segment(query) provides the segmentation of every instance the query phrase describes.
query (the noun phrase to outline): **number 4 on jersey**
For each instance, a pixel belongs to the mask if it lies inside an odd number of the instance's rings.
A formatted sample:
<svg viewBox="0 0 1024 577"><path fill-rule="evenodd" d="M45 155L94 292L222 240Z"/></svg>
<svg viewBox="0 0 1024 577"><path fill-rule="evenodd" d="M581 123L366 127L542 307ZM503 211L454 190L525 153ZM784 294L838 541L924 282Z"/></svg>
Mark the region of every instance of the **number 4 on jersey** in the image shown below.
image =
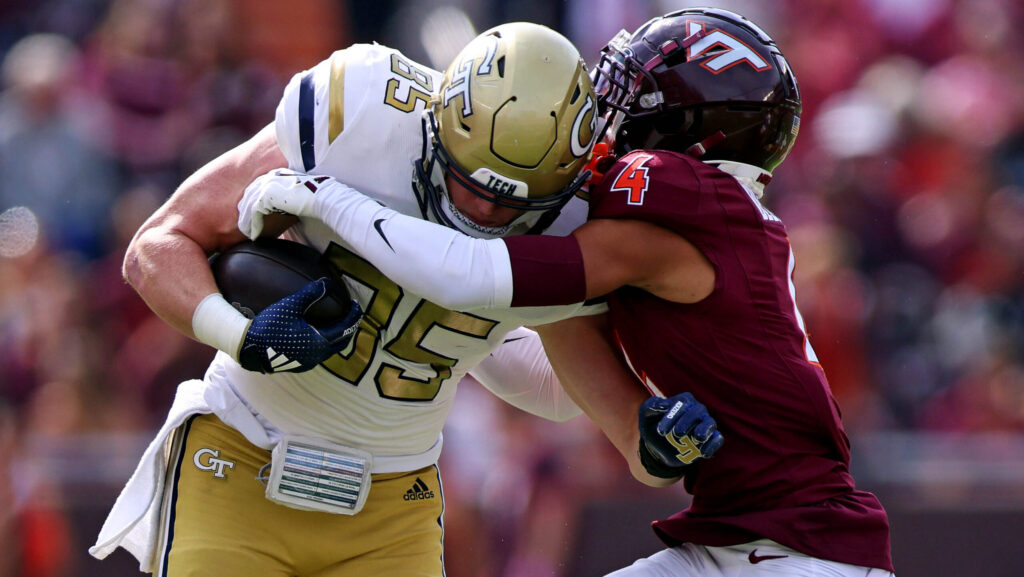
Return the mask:
<svg viewBox="0 0 1024 577"><path fill-rule="evenodd" d="M644 201L644 196L649 184L647 163L654 156L645 154L639 154L618 174L609 191L621 191L628 192L627 203L631 205L642 205Z"/></svg>

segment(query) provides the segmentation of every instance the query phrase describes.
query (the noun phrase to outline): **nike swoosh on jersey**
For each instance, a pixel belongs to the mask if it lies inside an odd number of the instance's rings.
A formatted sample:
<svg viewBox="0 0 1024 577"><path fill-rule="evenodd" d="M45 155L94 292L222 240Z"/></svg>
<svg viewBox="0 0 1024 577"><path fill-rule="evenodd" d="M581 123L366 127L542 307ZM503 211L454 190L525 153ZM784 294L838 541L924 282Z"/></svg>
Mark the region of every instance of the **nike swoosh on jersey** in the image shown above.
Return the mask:
<svg viewBox="0 0 1024 577"><path fill-rule="evenodd" d="M373 225L375 229L390 249L395 253L394 249L390 243L382 229L382 223L387 219L383 218L375 220Z"/></svg>
<svg viewBox="0 0 1024 577"><path fill-rule="evenodd" d="M758 549L753 549L748 556L748 561L752 564L757 564L763 561L773 559L778 559L788 557L788 555L764 555L758 556L756 553Z"/></svg>
<svg viewBox="0 0 1024 577"><path fill-rule="evenodd" d="M504 340L502 344L505 344L513 342L527 338L528 337L516 337L512 338L509 338ZM496 351L491 351L490 356L493 356Z"/></svg>

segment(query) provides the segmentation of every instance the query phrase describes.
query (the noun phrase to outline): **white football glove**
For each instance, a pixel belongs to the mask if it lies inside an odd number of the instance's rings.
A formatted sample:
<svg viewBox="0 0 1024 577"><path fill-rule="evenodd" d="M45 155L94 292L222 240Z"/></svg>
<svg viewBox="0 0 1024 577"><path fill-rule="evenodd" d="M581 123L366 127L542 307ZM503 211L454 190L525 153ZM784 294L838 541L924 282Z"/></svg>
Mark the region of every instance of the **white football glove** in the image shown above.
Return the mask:
<svg viewBox="0 0 1024 577"><path fill-rule="evenodd" d="M238 227L249 238L255 240L261 234L264 224L263 220L266 215L284 213L300 217L315 217L314 203L316 194L324 186L336 181L329 176L304 174L287 169L276 169L257 178L246 189L238 205L239 214Z"/></svg>

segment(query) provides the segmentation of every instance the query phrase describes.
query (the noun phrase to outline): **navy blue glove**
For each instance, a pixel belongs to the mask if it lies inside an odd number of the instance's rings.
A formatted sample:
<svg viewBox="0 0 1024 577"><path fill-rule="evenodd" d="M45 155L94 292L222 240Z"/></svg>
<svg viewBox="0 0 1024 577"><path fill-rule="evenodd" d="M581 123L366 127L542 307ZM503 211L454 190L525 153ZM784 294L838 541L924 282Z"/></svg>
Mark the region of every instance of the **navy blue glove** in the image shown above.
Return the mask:
<svg viewBox="0 0 1024 577"><path fill-rule="evenodd" d="M328 278L322 278L311 282L297 292L270 305L254 317L245 336L239 356L240 364L247 370L264 373L308 371L345 348L358 328L363 314L360 306L354 301L348 314L336 324L322 329L315 328L303 318L308 309L328 294Z"/></svg>
<svg viewBox="0 0 1024 577"><path fill-rule="evenodd" d="M641 462L649 474L662 478L674 478L683 475L689 466L700 458L710 458L722 445L724 441L715 421L708 412L706 407L695 399L691 393L685 392L669 398L652 397L643 402L639 410L640 452Z"/></svg>

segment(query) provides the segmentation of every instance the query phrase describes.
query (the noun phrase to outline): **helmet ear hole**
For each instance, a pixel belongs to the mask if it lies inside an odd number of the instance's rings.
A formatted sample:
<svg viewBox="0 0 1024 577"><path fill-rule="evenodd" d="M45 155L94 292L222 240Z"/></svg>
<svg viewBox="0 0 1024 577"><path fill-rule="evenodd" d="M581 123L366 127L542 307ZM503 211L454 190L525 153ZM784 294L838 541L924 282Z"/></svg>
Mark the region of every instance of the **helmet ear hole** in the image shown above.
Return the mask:
<svg viewBox="0 0 1024 577"><path fill-rule="evenodd" d="M631 150L644 149L685 150L696 141L703 121L703 116L700 109L685 108L673 108L659 114L624 120L616 138L616 152L621 155Z"/></svg>
<svg viewBox="0 0 1024 577"><path fill-rule="evenodd" d="M686 126L687 118L693 116L688 109L677 108L666 111L664 114L657 116L654 125L654 129L659 133L663 135L679 134L688 132L692 127Z"/></svg>

